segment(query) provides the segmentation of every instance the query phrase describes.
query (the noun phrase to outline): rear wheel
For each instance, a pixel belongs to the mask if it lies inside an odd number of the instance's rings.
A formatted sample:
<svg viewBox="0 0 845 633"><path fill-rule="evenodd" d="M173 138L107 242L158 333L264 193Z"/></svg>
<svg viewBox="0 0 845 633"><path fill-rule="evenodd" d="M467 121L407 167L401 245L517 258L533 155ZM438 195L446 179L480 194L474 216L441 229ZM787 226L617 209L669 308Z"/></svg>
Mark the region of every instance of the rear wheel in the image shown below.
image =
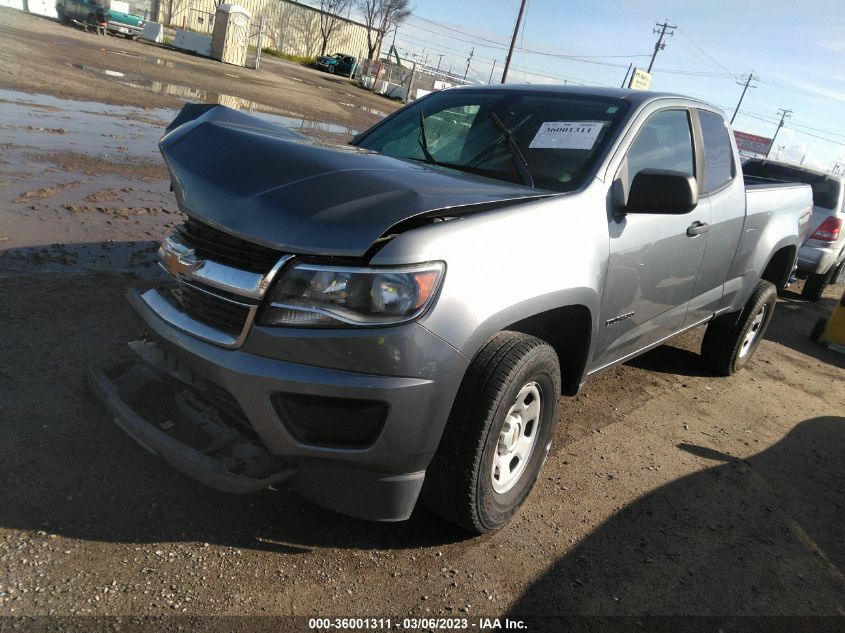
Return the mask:
<svg viewBox="0 0 845 633"><path fill-rule="evenodd" d="M829 282L831 285L836 284L842 281L843 275L843 271L845 271L845 261L844 261L837 266Z"/></svg>
<svg viewBox="0 0 845 633"><path fill-rule="evenodd" d="M472 363L462 384L437 452L428 470L423 491L423 499L432 510L444 518L476 533L492 532L509 521L528 496L539 474L549 449L557 414L557 403L560 392L560 371L557 355L552 347L538 338L515 332L501 332L488 342Z"/></svg>
<svg viewBox="0 0 845 633"><path fill-rule="evenodd" d="M735 313L719 316L708 325L702 344L701 355L714 371L724 375L731 375L740 370L752 356L763 337L771 321L777 299L777 293L774 285L766 281L761 281L739 315Z"/></svg>
<svg viewBox="0 0 845 633"><path fill-rule="evenodd" d="M834 266L825 273L815 274L808 274L801 294L802 298L814 302L819 301L822 297L826 286L830 284L837 273L838 269Z"/></svg>

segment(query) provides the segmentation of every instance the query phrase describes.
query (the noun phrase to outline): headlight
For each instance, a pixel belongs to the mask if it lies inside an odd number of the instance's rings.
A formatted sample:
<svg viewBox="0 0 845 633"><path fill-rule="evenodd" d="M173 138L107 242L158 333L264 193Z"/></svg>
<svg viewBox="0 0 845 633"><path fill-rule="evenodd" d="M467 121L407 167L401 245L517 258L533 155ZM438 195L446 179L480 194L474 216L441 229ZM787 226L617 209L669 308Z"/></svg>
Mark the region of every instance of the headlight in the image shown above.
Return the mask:
<svg viewBox="0 0 845 633"><path fill-rule="evenodd" d="M319 327L360 326L392 324L413 319L423 313L436 294L444 273L444 263L437 262L420 265L387 269L342 267L300 264L284 272L269 294L270 304L264 312L260 321L262 325Z"/></svg>

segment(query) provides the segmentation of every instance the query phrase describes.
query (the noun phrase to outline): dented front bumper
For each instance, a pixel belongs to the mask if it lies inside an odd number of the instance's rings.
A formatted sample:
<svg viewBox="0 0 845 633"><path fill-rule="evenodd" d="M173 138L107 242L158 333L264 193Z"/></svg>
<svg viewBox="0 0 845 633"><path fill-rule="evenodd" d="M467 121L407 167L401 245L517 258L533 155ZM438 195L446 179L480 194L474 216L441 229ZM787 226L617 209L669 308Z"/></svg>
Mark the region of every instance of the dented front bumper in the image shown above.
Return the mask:
<svg viewBox="0 0 845 633"><path fill-rule="evenodd" d="M180 330L158 315L136 290L128 297L143 323L148 338L129 344L139 357L137 366L107 373L95 369L91 374L92 387L122 428L139 443L183 473L214 488L230 492L249 492L278 483L325 507L360 518L390 522L409 518L420 492L427 467L436 450L457 389L469 360L416 323L365 331L292 331L281 328L254 328L240 349L226 349ZM368 424L375 415L378 425Z"/></svg>

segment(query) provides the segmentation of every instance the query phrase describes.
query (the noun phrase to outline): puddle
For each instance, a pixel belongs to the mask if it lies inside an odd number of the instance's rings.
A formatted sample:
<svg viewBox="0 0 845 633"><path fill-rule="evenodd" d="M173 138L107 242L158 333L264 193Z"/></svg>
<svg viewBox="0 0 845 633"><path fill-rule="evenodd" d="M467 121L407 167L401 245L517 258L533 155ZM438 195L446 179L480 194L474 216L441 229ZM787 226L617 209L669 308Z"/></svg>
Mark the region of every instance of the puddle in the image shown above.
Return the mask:
<svg viewBox="0 0 845 633"><path fill-rule="evenodd" d="M339 105L352 108L356 108L368 113L384 118L388 116L386 113L377 109L361 105L362 106L357 106L352 103L343 102L339 102Z"/></svg>
<svg viewBox="0 0 845 633"><path fill-rule="evenodd" d="M153 162L160 160L157 144L164 128L175 115L174 111L166 109L146 109L128 106L116 106L90 101L74 101L46 95L0 89L0 128L4 142L38 153L72 152L124 160L129 152L134 160Z"/></svg>
<svg viewBox="0 0 845 633"><path fill-rule="evenodd" d="M141 76L122 73L107 69L98 68L83 64L69 63L73 67L86 71L97 73L124 85L178 98L190 102L216 103L232 108L248 112L266 120L280 124L285 127L306 132L351 137L360 131L341 124L331 123L305 116L300 113L222 93L218 93L195 87L149 79ZM361 106L364 110L383 117L387 115L379 111Z"/></svg>

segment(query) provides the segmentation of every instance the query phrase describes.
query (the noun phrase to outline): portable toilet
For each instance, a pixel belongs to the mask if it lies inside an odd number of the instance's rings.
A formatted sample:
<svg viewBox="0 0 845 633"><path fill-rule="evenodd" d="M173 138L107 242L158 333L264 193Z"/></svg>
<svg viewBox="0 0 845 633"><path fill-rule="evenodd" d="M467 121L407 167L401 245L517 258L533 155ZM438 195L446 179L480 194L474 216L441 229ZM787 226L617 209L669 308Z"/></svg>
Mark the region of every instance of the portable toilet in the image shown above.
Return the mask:
<svg viewBox="0 0 845 633"><path fill-rule="evenodd" d="M249 39L250 19L250 14L247 9L242 6L234 4L220 4L216 11L212 36L211 54L212 58L223 62L239 66L245 66L246 62Z"/></svg>

